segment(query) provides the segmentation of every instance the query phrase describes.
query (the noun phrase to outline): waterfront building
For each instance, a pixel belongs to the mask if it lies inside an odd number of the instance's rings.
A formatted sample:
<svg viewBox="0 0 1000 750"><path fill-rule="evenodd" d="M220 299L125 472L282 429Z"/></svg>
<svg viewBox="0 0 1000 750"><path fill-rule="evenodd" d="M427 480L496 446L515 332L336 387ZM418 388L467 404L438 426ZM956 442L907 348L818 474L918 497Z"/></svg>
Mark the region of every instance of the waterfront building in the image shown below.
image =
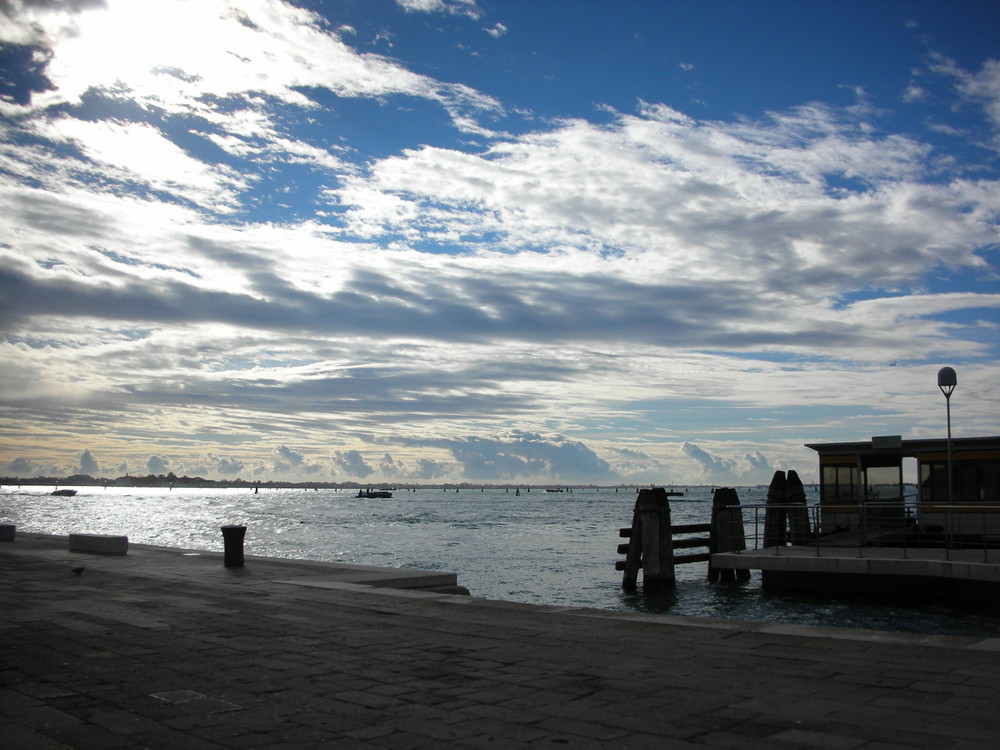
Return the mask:
<svg viewBox="0 0 1000 750"><path fill-rule="evenodd" d="M861 521L883 527L904 518L917 522L923 530L949 534L1000 535L1000 436L951 439L951 487L948 482L949 447L947 439L904 439L900 436L881 436L859 442L806 444L818 453L822 534L854 530ZM904 463L915 460L915 484L904 483Z"/></svg>

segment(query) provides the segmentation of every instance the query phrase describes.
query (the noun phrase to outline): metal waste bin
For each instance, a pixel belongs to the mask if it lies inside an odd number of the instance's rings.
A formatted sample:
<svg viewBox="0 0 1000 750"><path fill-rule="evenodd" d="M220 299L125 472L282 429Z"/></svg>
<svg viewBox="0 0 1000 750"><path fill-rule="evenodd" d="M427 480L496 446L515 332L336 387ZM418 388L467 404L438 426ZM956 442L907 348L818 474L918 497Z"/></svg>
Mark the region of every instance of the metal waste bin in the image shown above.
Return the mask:
<svg viewBox="0 0 1000 750"><path fill-rule="evenodd" d="M224 539L224 567L244 567L244 540L247 526L228 525L230 526L222 526L221 529Z"/></svg>

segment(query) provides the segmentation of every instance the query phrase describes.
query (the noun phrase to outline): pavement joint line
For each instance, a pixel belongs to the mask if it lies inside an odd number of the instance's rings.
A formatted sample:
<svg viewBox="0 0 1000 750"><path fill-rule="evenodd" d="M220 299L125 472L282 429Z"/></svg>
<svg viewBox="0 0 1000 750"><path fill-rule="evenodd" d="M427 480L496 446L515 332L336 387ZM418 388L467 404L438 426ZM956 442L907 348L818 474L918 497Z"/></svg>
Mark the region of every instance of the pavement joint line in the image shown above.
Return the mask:
<svg viewBox="0 0 1000 750"><path fill-rule="evenodd" d="M232 711L242 711L244 707L230 702L212 697L194 690L186 689L180 690L151 693L150 697L169 704L180 705L186 708L195 707L202 709L200 713L216 714Z"/></svg>

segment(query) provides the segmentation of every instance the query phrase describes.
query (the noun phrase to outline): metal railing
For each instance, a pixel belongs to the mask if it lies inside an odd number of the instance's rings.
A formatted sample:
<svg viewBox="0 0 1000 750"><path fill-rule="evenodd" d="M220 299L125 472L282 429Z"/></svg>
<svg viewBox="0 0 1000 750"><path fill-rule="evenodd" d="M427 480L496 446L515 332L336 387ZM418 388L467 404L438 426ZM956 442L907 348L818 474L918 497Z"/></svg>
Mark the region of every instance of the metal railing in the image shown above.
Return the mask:
<svg viewBox="0 0 1000 750"><path fill-rule="evenodd" d="M770 554L802 554L803 548L814 550L817 556L830 549L852 550L861 558L872 548L897 548L905 558L915 551L943 550L945 560L960 552L964 561L972 556L985 562L997 561L1000 554L1000 504L963 504L921 503L914 499L905 498L894 502L803 504L754 504L741 506L747 549L765 551Z"/></svg>

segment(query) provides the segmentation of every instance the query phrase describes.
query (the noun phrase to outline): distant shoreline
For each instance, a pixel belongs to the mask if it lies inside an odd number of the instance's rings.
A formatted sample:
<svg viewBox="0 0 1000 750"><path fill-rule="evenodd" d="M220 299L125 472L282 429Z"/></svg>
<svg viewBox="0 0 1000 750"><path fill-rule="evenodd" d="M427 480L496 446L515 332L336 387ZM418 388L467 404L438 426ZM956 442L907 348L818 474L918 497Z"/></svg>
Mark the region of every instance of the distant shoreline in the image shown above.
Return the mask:
<svg viewBox="0 0 1000 750"><path fill-rule="evenodd" d="M630 490L655 485L628 483L604 484L572 482L505 483L487 482L414 483L345 481L341 482L280 481L215 480L196 477L177 477L168 475L129 476L113 478L94 477L87 475L72 475L65 477L0 477L0 486L52 486L138 488L164 488L227 489L309 489L356 490L370 488L390 487L399 491L426 490L516 490L529 490L561 489L570 491L619 489ZM666 484L655 484L659 486L674 488L685 487L710 487L723 486L718 484L688 485Z"/></svg>

